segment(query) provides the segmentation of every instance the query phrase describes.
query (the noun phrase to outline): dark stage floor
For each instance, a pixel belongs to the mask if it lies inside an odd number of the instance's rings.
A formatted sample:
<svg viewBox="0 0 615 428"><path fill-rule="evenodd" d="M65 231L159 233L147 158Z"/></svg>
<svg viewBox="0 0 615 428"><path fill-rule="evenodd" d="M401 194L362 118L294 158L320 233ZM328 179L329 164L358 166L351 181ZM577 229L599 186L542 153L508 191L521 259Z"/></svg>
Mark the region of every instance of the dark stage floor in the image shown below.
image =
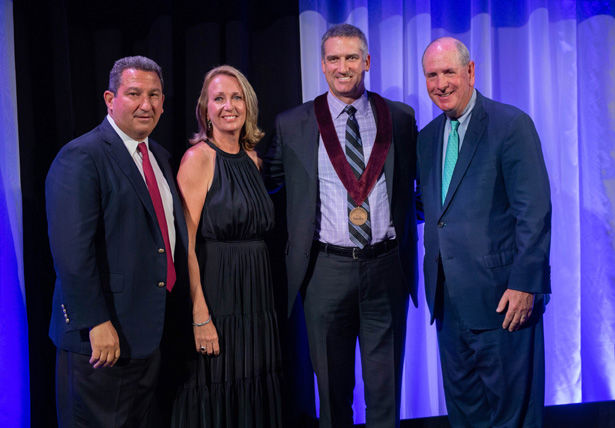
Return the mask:
<svg viewBox="0 0 615 428"><path fill-rule="evenodd" d="M545 407L545 428L611 428L615 427L615 401L607 401L605 402L597 402L552 406ZM405 420L401 422L401 428L450 428L446 416L436 417ZM362 428L366 425L356 425L355 428Z"/></svg>

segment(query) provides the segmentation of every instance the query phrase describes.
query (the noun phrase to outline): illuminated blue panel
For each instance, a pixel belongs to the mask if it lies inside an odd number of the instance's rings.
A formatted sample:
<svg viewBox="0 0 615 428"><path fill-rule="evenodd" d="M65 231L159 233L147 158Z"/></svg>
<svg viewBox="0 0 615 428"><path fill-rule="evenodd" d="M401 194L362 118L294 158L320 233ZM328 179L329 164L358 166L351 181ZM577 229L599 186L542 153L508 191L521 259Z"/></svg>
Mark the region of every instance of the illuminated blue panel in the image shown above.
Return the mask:
<svg viewBox="0 0 615 428"><path fill-rule="evenodd" d="M0 427L13 427L26 428L30 425L28 338L27 321L23 283L22 218L18 140L17 133L17 115L14 55L12 1L0 2L0 193L0 312L1 316L0 329Z"/></svg>
<svg viewBox="0 0 615 428"><path fill-rule="evenodd" d="M28 427L30 422L29 405L29 380L27 324L25 302L19 278L18 261L22 254L17 255L10 225L13 213L8 210L4 183L0 179L0 313L2 317L0 328L0 427Z"/></svg>

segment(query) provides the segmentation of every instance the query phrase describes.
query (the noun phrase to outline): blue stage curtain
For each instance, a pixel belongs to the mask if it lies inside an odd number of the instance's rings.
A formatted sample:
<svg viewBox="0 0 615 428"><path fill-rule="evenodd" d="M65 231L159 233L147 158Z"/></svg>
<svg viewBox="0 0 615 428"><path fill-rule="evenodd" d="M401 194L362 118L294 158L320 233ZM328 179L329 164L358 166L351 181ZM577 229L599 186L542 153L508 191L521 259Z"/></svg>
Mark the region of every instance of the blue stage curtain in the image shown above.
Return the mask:
<svg viewBox="0 0 615 428"><path fill-rule="evenodd" d="M13 15L12 1L1 1L0 6L0 312L1 316L0 327L0 427L30 427L30 417L27 325L23 276L22 239L22 212L19 159L13 30Z"/></svg>
<svg viewBox="0 0 615 428"><path fill-rule="evenodd" d="M485 0L371 0L343 1L300 0L300 18L303 96L306 101L328 89L320 67L320 37L330 25L345 22L359 26L368 36L372 65L366 79L366 87L392 99L406 102L415 109L420 129L440 113L428 97L421 67L421 56L428 43L436 37L450 35L466 43L476 64L476 88L488 97L517 106L532 116L540 135L551 183L553 211L553 232L551 256L553 294L545 315L546 355L546 405L615 399L615 5L614 1L528 0L509 1ZM428 326L429 315L422 295L419 309L410 308L403 385L402 419L445 414L434 326ZM365 420L362 382L357 365L358 382L355 391L355 421L359 423Z"/></svg>

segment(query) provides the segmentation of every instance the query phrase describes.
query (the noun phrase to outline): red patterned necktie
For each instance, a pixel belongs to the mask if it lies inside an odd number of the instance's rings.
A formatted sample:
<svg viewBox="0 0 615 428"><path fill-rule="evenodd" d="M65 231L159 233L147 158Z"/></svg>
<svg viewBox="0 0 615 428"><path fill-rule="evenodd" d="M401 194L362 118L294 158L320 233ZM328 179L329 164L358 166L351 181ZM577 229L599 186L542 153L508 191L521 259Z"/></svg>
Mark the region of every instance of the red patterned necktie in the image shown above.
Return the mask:
<svg viewBox="0 0 615 428"><path fill-rule="evenodd" d="M153 169L151 164L147 147L145 143L141 142L137 147L142 156L143 164L143 170L146 182L154 208L160 229L163 237L167 262L167 271L166 288L170 293L176 280L176 274L173 262L168 230L164 209L159 189Z"/></svg>

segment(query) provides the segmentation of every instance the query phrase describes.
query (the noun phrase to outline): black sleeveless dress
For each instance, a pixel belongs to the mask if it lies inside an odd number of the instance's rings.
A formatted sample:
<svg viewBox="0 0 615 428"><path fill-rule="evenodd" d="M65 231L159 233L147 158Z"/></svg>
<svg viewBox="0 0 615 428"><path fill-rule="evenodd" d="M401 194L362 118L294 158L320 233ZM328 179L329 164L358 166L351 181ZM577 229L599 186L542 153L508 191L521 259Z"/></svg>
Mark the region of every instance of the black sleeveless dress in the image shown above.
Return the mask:
<svg viewBox="0 0 615 428"><path fill-rule="evenodd" d="M277 319L275 314L269 255L263 236L273 227L273 206L254 162L243 150L236 154L229 154L207 141L216 152L215 167L212 184L205 201L197 238L197 253L205 298L219 337L221 355L214 357L196 354L190 379L179 392L174 404L172 422L172 427L213 427L217 428L282 427L282 404L280 378L282 370Z"/></svg>

